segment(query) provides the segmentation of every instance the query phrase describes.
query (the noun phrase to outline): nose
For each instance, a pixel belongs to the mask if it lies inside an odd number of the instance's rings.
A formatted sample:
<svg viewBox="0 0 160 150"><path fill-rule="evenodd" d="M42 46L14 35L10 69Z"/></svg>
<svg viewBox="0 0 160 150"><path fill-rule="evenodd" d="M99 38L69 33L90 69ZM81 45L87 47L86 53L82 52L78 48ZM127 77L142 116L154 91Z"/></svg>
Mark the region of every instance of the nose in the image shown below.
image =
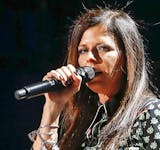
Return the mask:
<svg viewBox="0 0 160 150"><path fill-rule="evenodd" d="M101 59L97 52L95 51L90 51L87 56L87 62L90 63L101 63Z"/></svg>

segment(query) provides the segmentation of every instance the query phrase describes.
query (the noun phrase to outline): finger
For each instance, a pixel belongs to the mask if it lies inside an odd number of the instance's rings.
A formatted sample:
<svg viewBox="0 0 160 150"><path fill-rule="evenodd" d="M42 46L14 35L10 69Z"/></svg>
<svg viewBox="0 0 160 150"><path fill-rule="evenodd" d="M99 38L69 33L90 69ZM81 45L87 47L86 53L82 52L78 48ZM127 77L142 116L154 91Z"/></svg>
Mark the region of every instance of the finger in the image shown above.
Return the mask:
<svg viewBox="0 0 160 150"><path fill-rule="evenodd" d="M69 65L61 67L61 69L65 75L66 79L65 77L66 80L64 81L72 80L72 75L75 71L76 70L73 66Z"/></svg>
<svg viewBox="0 0 160 150"><path fill-rule="evenodd" d="M80 80L81 82L82 78L77 72L76 69L73 65L69 64L67 65L68 69L72 72L72 79L75 80Z"/></svg>
<svg viewBox="0 0 160 150"><path fill-rule="evenodd" d="M68 63L67 67L70 71L72 74L76 74L76 69L73 65L69 64Z"/></svg>
<svg viewBox="0 0 160 150"><path fill-rule="evenodd" d="M82 77L79 75L74 73L73 75L72 73L73 83L71 87L71 90L73 94L76 94L80 89L82 81Z"/></svg>
<svg viewBox="0 0 160 150"><path fill-rule="evenodd" d="M61 77L65 83L68 79L69 73L69 70L67 74L67 68L66 67L62 67L56 70L61 76ZM70 74L71 74L71 73L70 72Z"/></svg>
<svg viewBox="0 0 160 150"><path fill-rule="evenodd" d="M61 80L61 75L57 72L54 70L52 70L46 74L43 79L44 80L54 79Z"/></svg>
<svg viewBox="0 0 160 150"><path fill-rule="evenodd" d="M45 80L49 80L51 78L51 74L50 76L48 72L43 78L42 80L44 81Z"/></svg>
<svg viewBox="0 0 160 150"><path fill-rule="evenodd" d="M74 83L73 87L79 87L80 86L82 81L82 77L77 73L76 69L72 64L68 64L67 67L70 71L72 74L72 79L74 82Z"/></svg>
<svg viewBox="0 0 160 150"><path fill-rule="evenodd" d="M57 70L50 70L52 71L47 74L51 75L52 78L59 80L64 80L62 74L61 76L61 72L60 74Z"/></svg>

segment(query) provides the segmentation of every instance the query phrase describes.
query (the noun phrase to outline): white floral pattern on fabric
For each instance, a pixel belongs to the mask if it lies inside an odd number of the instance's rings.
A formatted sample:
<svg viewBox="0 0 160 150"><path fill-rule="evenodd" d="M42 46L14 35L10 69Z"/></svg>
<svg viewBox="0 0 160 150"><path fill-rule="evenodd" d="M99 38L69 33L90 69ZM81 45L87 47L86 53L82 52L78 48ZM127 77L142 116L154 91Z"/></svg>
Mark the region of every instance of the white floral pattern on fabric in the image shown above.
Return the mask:
<svg viewBox="0 0 160 150"><path fill-rule="evenodd" d="M119 150L128 150L128 148L126 147L132 146L139 147L140 150L142 149L147 150L160 150L160 100L151 98L149 99L153 99L149 104L144 107L142 112L138 115L137 119L136 119L132 129L131 137L128 138L128 143L120 142L120 146Z"/></svg>

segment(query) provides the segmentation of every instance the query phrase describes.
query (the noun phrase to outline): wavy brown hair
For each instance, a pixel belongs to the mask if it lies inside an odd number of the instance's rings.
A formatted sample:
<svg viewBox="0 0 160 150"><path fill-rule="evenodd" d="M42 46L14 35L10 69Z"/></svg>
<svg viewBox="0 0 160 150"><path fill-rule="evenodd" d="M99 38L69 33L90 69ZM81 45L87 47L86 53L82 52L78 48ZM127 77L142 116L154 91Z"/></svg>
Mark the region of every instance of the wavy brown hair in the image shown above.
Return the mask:
<svg viewBox="0 0 160 150"><path fill-rule="evenodd" d="M100 139L103 143L103 148L108 150L113 149L117 149L118 145L118 141L125 137L129 136L131 128L143 99L149 93L148 82L147 67L145 57L143 39L141 35L138 30L138 27L134 20L126 13L120 10L112 10L108 8L103 9L98 7L98 9L88 10L76 19L70 31L68 50L68 62L76 67L79 67L78 62L78 54L77 49L82 36L85 30L89 28L98 24L102 24L106 27L107 31L111 33L117 37L119 41L123 48L123 52L125 56L126 60L125 69L126 80L125 89L123 97L118 99L122 102L115 114L111 117L109 121L102 130L99 136ZM70 102L66 107L63 113L62 129L64 133L60 141L60 148L64 150L78 150L84 138L86 130L91 122L97 108L96 104L98 99L97 95L91 91L84 85L82 85L80 92L76 94Z"/></svg>

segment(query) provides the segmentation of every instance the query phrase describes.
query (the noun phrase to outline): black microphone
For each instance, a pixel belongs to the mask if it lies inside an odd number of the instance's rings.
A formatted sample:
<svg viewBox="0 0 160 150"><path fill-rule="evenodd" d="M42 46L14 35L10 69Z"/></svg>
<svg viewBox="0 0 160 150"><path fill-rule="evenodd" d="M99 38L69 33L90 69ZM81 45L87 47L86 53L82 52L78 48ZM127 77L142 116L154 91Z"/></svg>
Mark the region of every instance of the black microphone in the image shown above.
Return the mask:
<svg viewBox="0 0 160 150"><path fill-rule="evenodd" d="M62 90L60 89L65 88L61 81L54 79L50 79L52 80L47 80L36 83L26 86L25 86L21 89L15 91L14 95L17 100L26 99L28 99L36 97L48 92ZM95 74L95 72L93 68L92 67L84 66L86 67L81 67L77 69L76 68L76 73L80 75L82 78L82 83L84 83L88 82L94 78Z"/></svg>

